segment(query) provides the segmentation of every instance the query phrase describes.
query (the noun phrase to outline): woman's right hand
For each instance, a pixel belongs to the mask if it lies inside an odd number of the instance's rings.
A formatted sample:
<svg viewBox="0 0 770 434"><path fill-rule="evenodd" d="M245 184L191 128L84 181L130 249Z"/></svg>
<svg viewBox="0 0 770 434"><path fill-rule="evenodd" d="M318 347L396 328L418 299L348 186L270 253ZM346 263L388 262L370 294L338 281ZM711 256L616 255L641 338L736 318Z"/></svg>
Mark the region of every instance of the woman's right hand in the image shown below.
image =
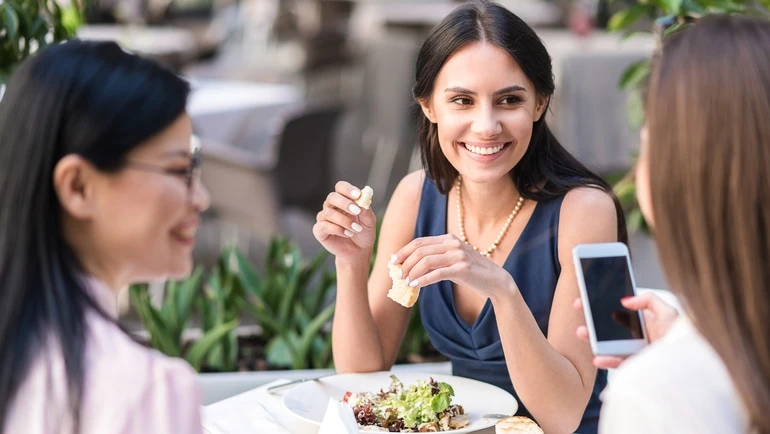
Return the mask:
<svg viewBox="0 0 770 434"><path fill-rule="evenodd" d="M657 296L651 293L643 293L636 296L621 298L621 304L626 308L630 310L641 310L643 315L645 326L646 335L650 343L655 342L666 334L679 315L676 309ZM596 356L593 360L594 365L603 369L611 369L616 368L625 361L626 357L600 356ZM576 331L577 336L585 341L589 341L588 332L586 326L579 326ZM581 299L579 298L574 301L573 306L576 309L582 311L583 307Z"/></svg>
<svg viewBox="0 0 770 434"><path fill-rule="evenodd" d="M328 195L322 209L317 215L317 221L313 228L313 234L323 247L338 259L348 262L363 260L369 263L375 239L376 218L371 209L360 208L355 202L362 192L358 188L344 181L339 181L335 187L335 191Z"/></svg>

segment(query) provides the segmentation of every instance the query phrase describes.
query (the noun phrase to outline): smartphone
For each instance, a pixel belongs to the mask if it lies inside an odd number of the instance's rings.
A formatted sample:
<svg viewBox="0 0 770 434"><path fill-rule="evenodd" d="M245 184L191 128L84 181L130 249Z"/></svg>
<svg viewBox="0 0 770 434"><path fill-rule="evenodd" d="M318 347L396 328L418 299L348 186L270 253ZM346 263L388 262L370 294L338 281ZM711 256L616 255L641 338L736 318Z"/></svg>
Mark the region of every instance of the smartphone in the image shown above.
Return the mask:
<svg viewBox="0 0 770 434"><path fill-rule="evenodd" d="M623 307L620 302L621 298L637 295L628 248L624 243L617 243L578 244L573 250L573 258L591 346L594 355L626 356L637 352L648 343L641 311L632 311Z"/></svg>

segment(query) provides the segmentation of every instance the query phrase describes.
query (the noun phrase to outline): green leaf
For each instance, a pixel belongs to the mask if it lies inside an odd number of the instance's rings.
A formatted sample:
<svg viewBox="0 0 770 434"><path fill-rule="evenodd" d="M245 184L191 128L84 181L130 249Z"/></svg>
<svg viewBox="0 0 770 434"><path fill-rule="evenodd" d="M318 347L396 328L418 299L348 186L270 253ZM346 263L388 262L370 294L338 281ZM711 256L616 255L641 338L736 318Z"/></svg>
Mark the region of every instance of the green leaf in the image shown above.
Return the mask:
<svg viewBox="0 0 770 434"><path fill-rule="evenodd" d="M451 401L450 397L442 393L433 396L431 403L432 411L436 413L442 412L449 407Z"/></svg>
<svg viewBox="0 0 770 434"><path fill-rule="evenodd" d="M195 300L201 295L200 286L203 274L203 267L196 267L191 276L186 279L179 287L174 301L180 319L180 323L184 328L191 313Z"/></svg>
<svg viewBox="0 0 770 434"><path fill-rule="evenodd" d="M296 332L291 331L284 336L277 336L268 343L266 347L266 358L269 363L276 366L289 368L293 366L296 356L293 349L296 348L299 338Z"/></svg>
<svg viewBox="0 0 770 434"><path fill-rule="evenodd" d="M237 275L246 291L252 294L257 295L262 292L262 281L256 271L241 253L236 250L235 252L235 256L238 266L239 273Z"/></svg>
<svg viewBox="0 0 770 434"><path fill-rule="evenodd" d="M168 355L174 357L179 357L181 354L181 336L175 336L170 328L168 324L164 323L163 318L157 310L149 306L148 312L153 320L149 324L152 326L149 330L151 337L157 344L156 348Z"/></svg>
<svg viewBox="0 0 770 434"><path fill-rule="evenodd" d="M15 42L18 36L19 28L20 25L19 18L16 11L12 7L3 5L2 10L2 17L4 26L7 32L6 37L11 41L12 45L18 46Z"/></svg>
<svg viewBox="0 0 770 434"><path fill-rule="evenodd" d="M326 323L332 318L335 309L335 305L331 304L308 324L306 328L302 330L302 335L295 349L295 358L294 369L303 369L306 365L308 361L308 354L313 340L318 334Z"/></svg>
<svg viewBox="0 0 770 434"><path fill-rule="evenodd" d="M644 218L642 214L640 209L636 209L632 210L628 213L627 218L627 232L631 233L635 232L643 228L644 223Z"/></svg>
<svg viewBox="0 0 770 434"><path fill-rule="evenodd" d="M61 24L67 33L68 37L72 37L76 35L77 30L83 23L84 19L79 10L77 6L77 2L75 2L72 4L63 11Z"/></svg>
<svg viewBox="0 0 770 434"><path fill-rule="evenodd" d="M706 15L708 12L698 1L694 0L684 0L682 4L681 11L682 15L699 16Z"/></svg>
<svg viewBox="0 0 770 434"><path fill-rule="evenodd" d="M609 31L617 31L626 29L632 25L648 11L648 7L636 4L626 9L615 13L610 19L607 26Z"/></svg>
<svg viewBox="0 0 770 434"><path fill-rule="evenodd" d="M293 305L297 299L297 295L299 287L299 283L301 275L301 260L298 249L294 249L288 256L291 260L286 287L282 289L283 294L282 295L278 313L279 320L286 323L290 320L289 316Z"/></svg>
<svg viewBox="0 0 770 434"><path fill-rule="evenodd" d="M176 297L177 287L177 282L173 281L169 281L166 285L163 303L162 302L160 313L166 323L173 329L182 329L179 326L179 318L174 301Z"/></svg>
<svg viewBox="0 0 770 434"><path fill-rule="evenodd" d="M649 76L650 70L650 59L644 59L633 63L626 69L620 79L619 84L620 89L626 89L638 86L641 83Z"/></svg>
<svg viewBox="0 0 770 434"><path fill-rule="evenodd" d="M249 303L248 300L241 298L238 302L242 308L250 313L262 329L263 336L267 340L271 339L272 337L281 333L285 326L276 320L274 318L273 314L268 311L263 305Z"/></svg>
<svg viewBox="0 0 770 434"><path fill-rule="evenodd" d="M225 324L221 324L209 331L200 339L193 343L185 355L185 359L199 372L203 361L211 349L216 345L232 331L233 331L240 321L234 320Z"/></svg>
<svg viewBox="0 0 770 434"><path fill-rule="evenodd" d="M683 0L664 0L665 10L667 14L674 15L679 15L680 13Z"/></svg>

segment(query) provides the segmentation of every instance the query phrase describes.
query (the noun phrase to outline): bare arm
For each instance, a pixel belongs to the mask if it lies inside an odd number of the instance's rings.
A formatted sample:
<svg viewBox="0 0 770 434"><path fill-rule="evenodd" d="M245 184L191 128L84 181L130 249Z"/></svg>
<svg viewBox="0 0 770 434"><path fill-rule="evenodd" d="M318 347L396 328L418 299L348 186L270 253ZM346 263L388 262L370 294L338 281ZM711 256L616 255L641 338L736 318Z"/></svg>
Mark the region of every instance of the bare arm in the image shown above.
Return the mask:
<svg viewBox="0 0 770 434"><path fill-rule="evenodd" d="M572 249L576 244L617 241L617 231L614 205L609 195L594 189L582 188L569 192L562 205L559 228L558 253L562 270L556 288L549 321L548 336L544 337L529 309L517 289L503 292L493 299L500 334L510 376L520 398L547 433L571 433L577 428L592 392L597 371L593 365L590 346L576 337L574 330L584 323L583 315L573 309L572 303L579 294L572 258Z"/></svg>
<svg viewBox="0 0 770 434"><path fill-rule="evenodd" d="M590 347L575 335L576 326L583 324L583 316L572 308L572 302L578 294L577 284L571 258L571 248L580 243L615 241L616 237L616 225L614 205L609 196L595 189L578 189L569 193L563 202L560 221L558 253L562 269L556 288L549 321L548 338L543 335L511 275L503 268L476 252L453 235L420 238L412 241L397 253L397 262L403 261L402 269L411 282L418 281L420 286L426 286L441 280L448 280L490 298L494 307L507 366L513 384L520 398L547 433L571 433L578 426L593 388L596 370L591 361Z"/></svg>
<svg viewBox="0 0 770 434"><path fill-rule="evenodd" d="M325 245L336 257L337 279L337 305L332 328L332 343L335 366L339 372L367 372L390 369L395 360L411 315L411 309L407 309L386 298L392 282L388 274L387 265L390 255L412 240L416 222L424 172L415 172L404 178L394 192L383 219L374 268L367 282L371 246L365 243L357 249L345 250ZM374 215L365 210L357 219L364 228L360 234L356 233L349 241L354 245L356 237L367 237L367 231L374 231ZM323 228L313 230L319 240L325 235ZM319 222L316 226L328 221L319 215Z"/></svg>

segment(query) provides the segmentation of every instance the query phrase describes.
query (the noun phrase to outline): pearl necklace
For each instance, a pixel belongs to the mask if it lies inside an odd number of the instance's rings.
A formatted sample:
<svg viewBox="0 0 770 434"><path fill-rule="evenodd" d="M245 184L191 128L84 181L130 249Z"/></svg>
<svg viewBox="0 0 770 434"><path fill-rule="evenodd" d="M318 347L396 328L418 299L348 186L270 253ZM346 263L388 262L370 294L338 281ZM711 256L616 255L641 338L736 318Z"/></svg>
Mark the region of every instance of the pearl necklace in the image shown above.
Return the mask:
<svg viewBox="0 0 770 434"><path fill-rule="evenodd" d="M513 220L519 212L524 201L524 197L520 195L514 208L508 217L503 227L492 245L485 250L481 251L469 242L465 233L463 218L463 210L461 190L461 178L459 175L455 186L457 194L457 215L459 234L462 241L487 258L491 258L491 255L498 246L510 227Z"/></svg>

